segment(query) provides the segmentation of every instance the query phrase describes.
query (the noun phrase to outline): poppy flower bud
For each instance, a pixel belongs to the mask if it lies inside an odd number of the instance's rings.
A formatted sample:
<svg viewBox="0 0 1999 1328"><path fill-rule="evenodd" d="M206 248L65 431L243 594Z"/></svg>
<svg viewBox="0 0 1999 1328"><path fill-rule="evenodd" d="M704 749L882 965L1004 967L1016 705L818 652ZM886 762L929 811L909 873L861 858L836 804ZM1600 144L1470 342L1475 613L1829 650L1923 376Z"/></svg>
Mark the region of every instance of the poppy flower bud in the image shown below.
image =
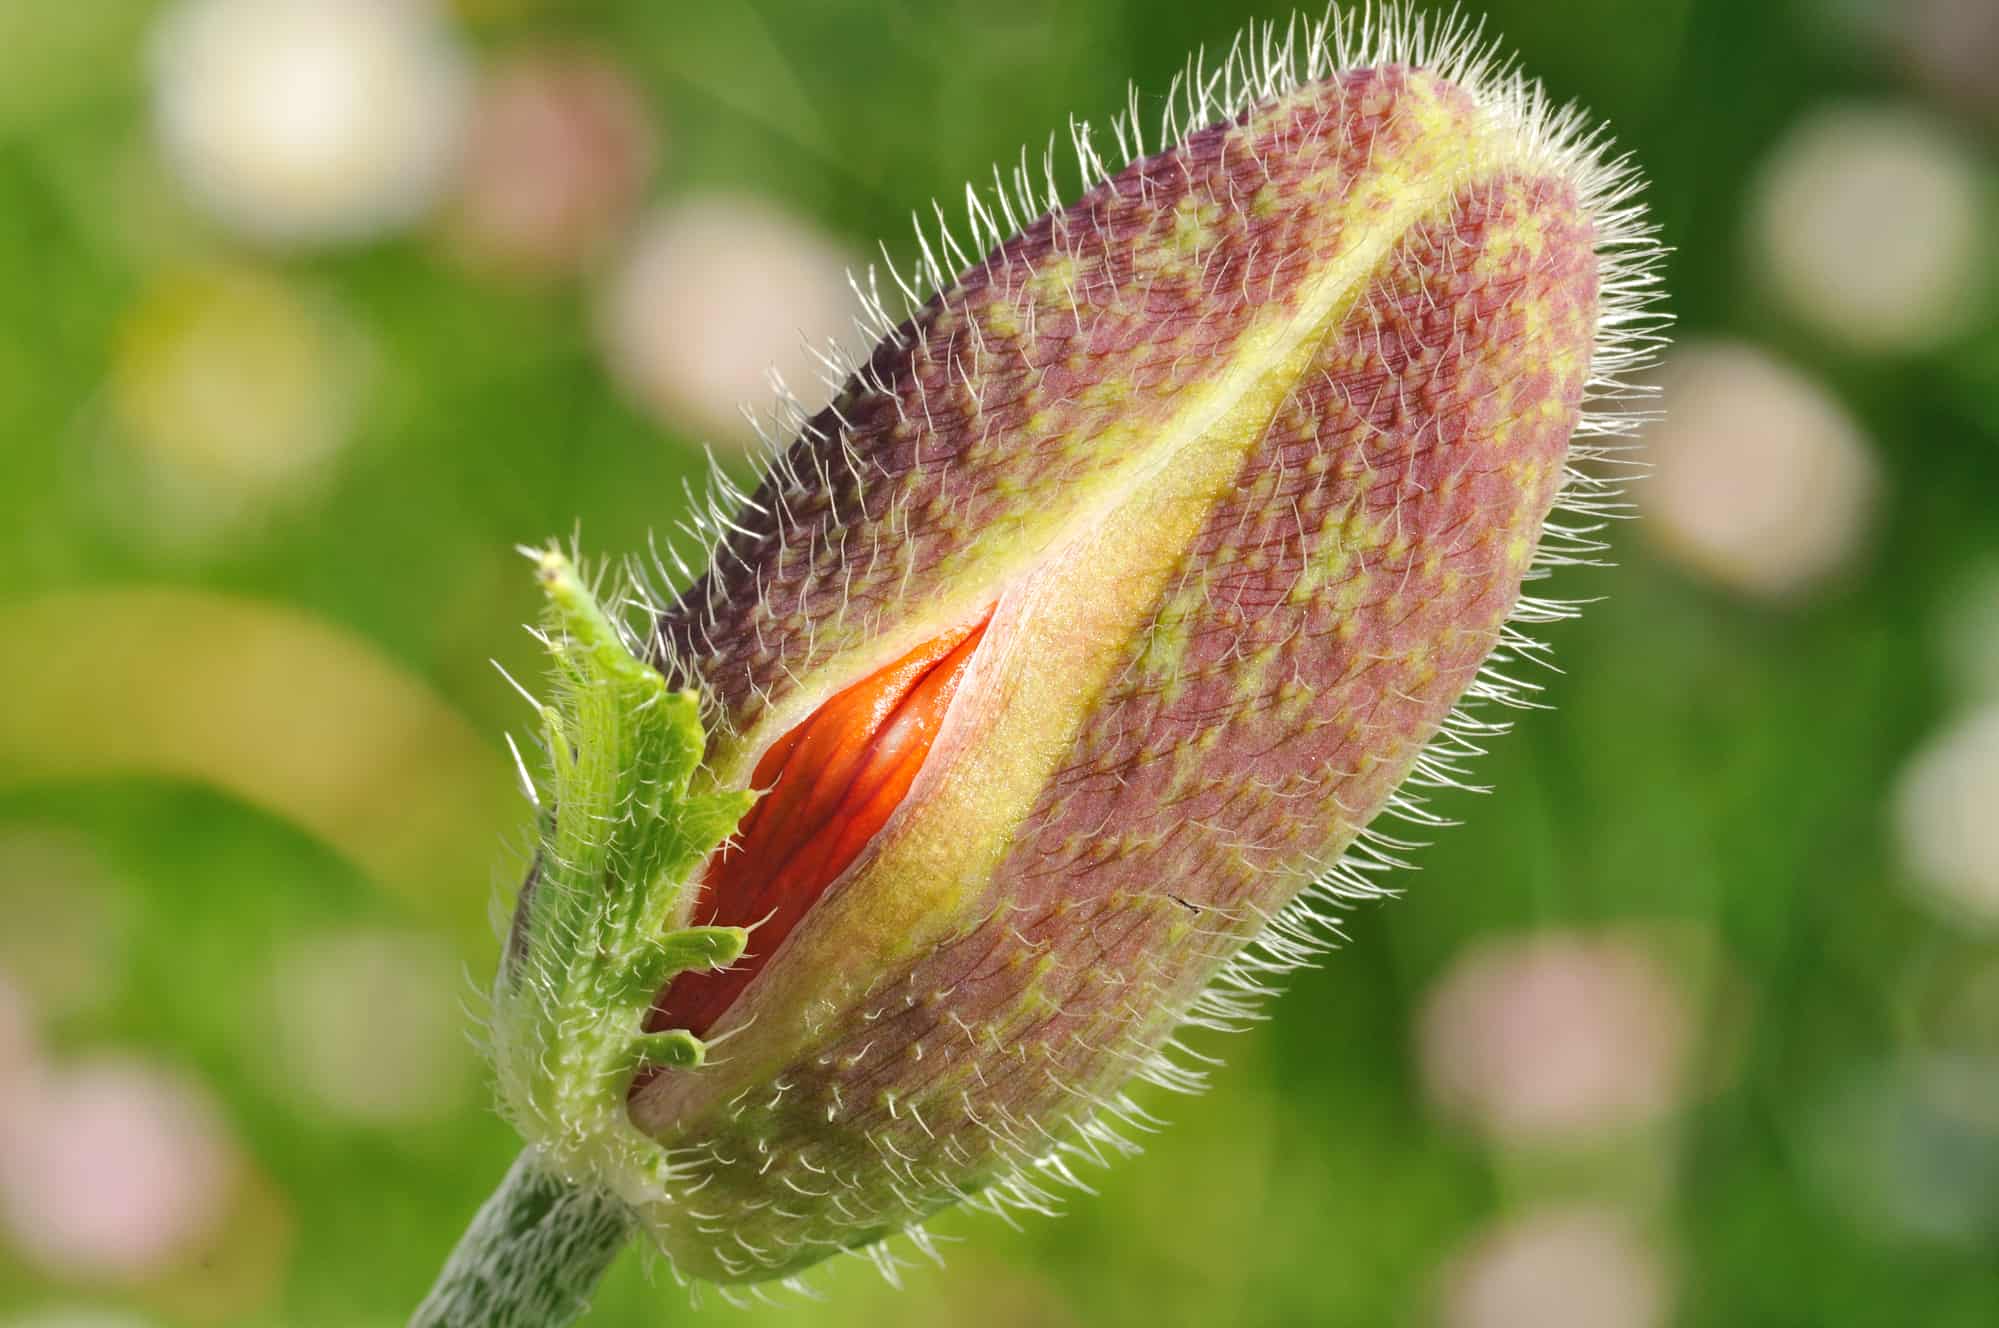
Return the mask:
<svg viewBox="0 0 1999 1328"><path fill-rule="evenodd" d="M1514 686L1488 670L1536 566L1577 553L1547 521L1565 493L1587 511L1604 491L1573 468L1575 437L1617 428L1585 410L1644 349L1651 246L1628 172L1457 27L1428 35L1391 9L1381 33L1317 32L1189 77L1154 152L1121 122L1129 163L1112 174L1078 133L1086 192L1067 207L1023 171L987 199L968 192L978 263L947 237L924 247L929 296L898 321L869 305L879 342L718 526L708 570L657 614L649 668L625 674L683 708L672 786L697 802L668 847L602 881L615 896L642 878L683 882L632 927L637 978L619 981L614 1034L631 1045L601 1073L631 1074L624 1162L650 1155L646 1179L614 1183L682 1272L722 1282L780 1278L840 1249L870 1245L955 1202L1045 1210L1074 1158L1120 1149L1128 1080L1195 1085L1170 1039L1182 1023L1229 1026L1321 942L1326 901L1365 894L1396 843L1367 829L1386 808L1422 817L1404 779L1454 780L1453 758L1496 727L1453 710L1462 699L1516 700ZM673 811L644 788L614 794L591 814L631 820ZM704 698L697 768L690 705L667 681ZM565 1035L555 1026L534 1054L561 1058ZM548 860L585 855L586 830Z"/></svg>

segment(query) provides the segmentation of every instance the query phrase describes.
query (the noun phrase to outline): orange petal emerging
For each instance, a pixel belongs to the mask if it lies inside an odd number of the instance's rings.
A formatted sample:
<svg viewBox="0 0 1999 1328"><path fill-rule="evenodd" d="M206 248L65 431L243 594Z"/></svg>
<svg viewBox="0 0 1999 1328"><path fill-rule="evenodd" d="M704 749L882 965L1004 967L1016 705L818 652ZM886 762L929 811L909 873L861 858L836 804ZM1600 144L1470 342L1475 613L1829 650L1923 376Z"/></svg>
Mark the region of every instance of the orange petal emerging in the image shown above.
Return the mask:
<svg viewBox="0 0 1999 1328"><path fill-rule="evenodd" d="M750 949L729 969L683 972L662 991L646 1027L652 1031L684 1027L699 1037L706 1034L832 882L840 876L903 800L923 764L988 622L984 619L934 637L899 659L838 693L771 746L754 768L753 785L767 791L743 821L736 839L711 860L689 925L751 926Z"/></svg>

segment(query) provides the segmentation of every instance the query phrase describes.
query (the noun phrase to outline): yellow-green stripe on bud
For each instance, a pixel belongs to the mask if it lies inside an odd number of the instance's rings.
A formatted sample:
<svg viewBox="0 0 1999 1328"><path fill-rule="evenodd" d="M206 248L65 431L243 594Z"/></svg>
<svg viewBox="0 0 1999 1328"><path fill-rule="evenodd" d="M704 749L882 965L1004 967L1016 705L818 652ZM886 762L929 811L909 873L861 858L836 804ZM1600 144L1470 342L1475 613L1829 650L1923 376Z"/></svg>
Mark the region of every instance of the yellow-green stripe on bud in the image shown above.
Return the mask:
<svg viewBox="0 0 1999 1328"><path fill-rule="evenodd" d="M674 880L656 936L691 926L746 929L746 951L726 973L691 964L656 990L641 1024L619 1006L617 1037L684 1038L635 1077L627 1123L673 1165L616 1188L683 1272L724 1282L769 1279L905 1229L953 1201L1043 1209L1071 1154L1102 1154L1135 1075L1182 1087L1195 1078L1162 1052L1181 1023L1228 1024L1312 945L1312 891L1365 892L1369 827L1413 770L1448 779L1448 759L1490 726L1452 716L1461 697L1507 699L1507 683L1484 670L1521 608L1522 581L1553 553L1548 514L1566 494L1587 511L1603 491L1572 467L1577 434L1616 432L1617 417L1584 412L1645 349L1652 249L1628 174L1457 27L1433 34L1395 10L1255 47L1173 103L1163 147L1110 174L1079 136L1088 192L1066 207L1019 178L971 207L982 259L953 278L926 256L931 296L899 321L870 306L879 343L724 519L706 572L658 614L651 652L661 697L699 692L708 725L697 768L674 767L688 798L764 797L724 849L711 819L653 862Z"/></svg>

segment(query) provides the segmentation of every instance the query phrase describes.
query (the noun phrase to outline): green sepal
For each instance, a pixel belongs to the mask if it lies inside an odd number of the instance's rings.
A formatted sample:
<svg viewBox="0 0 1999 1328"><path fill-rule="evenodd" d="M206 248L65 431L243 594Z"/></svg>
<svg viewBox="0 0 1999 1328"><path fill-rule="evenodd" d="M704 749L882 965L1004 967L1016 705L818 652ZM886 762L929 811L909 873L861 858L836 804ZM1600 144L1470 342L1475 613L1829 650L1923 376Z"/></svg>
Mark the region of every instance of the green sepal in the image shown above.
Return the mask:
<svg viewBox="0 0 1999 1328"><path fill-rule="evenodd" d="M632 1042L630 1049L631 1069L634 1073L645 1066L675 1069L693 1069L701 1066L705 1058L705 1044L686 1029L673 1029L640 1036Z"/></svg>
<svg viewBox="0 0 1999 1328"><path fill-rule="evenodd" d="M670 932L661 938L654 949L631 974L630 996L642 999L649 1004L676 975L687 971L725 968L741 957L747 945L748 930L740 927L701 926Z"/></svg>
<svg viewBox="0 0 1999 1328"><path fill-rule="evenodd" d="M735 831L755 794L715 788L701 765L708 741L696 692L674 688L645 657L645 638L612 619L566 557L552 549L535 554L537 576L550 606L541 634L551 654L554 695L539 711L550 766L541 797L536 860L518 901L508 956L494 991L492 1039L504 1103L516 1126L564 1173L626 1194L658 1185L672 1170L664 1152L632 1124L625 1107L632 1076L643 1066L690 1072L703 1064L703 1044L684 1030L645 1035L643 1021L661 989L678 972L724 966L741 956L748 937L742 928L685 927L686 892L707 856Z"/></svg>
<svg viewBox="0 0 1999 1328"><path fill-rule="evenodd" d="M693 969L723 968L733 963L742 956L747 946L749 929L738 926L700 926L686 928L670 934L664 940L661 948L672 966L670 974Z"/></svg>

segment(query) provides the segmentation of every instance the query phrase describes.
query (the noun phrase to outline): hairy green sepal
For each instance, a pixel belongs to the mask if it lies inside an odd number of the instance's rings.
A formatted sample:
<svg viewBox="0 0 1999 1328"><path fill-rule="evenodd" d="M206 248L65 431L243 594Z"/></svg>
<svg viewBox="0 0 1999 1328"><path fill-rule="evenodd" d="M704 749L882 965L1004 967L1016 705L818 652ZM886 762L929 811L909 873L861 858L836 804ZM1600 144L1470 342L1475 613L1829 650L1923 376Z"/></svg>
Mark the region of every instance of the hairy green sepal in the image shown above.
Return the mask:
<svg viewBox="0 0 1999 1328"><path fill-rule="evenodd" d="M643 1018L660 989L679 971L727 966L741 956L748 937L744 928L676 927L682 891L706 856L735 829L755 794L715 790L700 770L706 741L696 693L673 689L598 602L567 557L551 549L537 556L537 575L549 603L543 634L553 662L554 700L540 709L548 760L534 867L523 889L494 995L493 1045L505 1108L547 1167L570 1181L638 1203L670 1191L674 1178L665 1150L633 1126L625 1109L632 1079L649 1067L692 1069L703 1064L705 1045L684 1030L647 1034Z"/></svg>

